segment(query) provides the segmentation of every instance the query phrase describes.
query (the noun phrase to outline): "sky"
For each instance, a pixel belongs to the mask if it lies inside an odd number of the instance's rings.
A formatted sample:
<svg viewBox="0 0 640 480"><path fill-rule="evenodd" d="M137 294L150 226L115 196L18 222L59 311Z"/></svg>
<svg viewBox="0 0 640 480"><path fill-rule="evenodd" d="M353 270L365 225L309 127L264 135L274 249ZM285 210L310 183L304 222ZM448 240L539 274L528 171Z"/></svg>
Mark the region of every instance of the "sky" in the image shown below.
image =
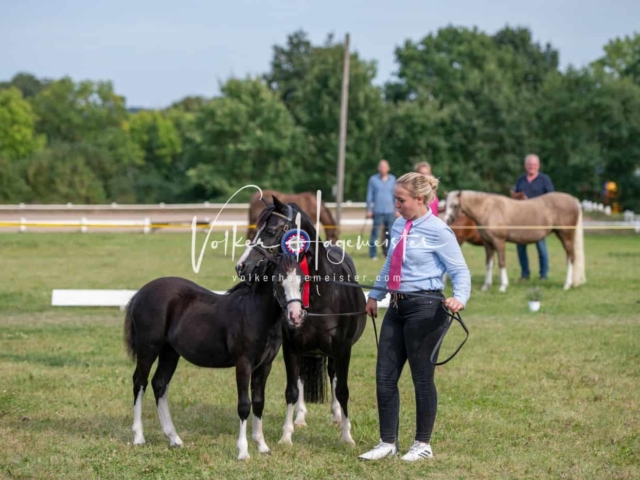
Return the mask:
<svg viewBox="0 0 640 480"><path fill-rule="evenodd" d="M220 83L233 76L260 75L268 70L274 44L285 44L287 35L299 29L306 30L314 44L321 44L330 32L340 39L350 32L352 48L367 60L376 60L378 67L377 85L390 80L395 72L394 49L408 39L416 41L446 25L476 27L491 34L507 25L529 27L535 40L543 44L549 43L560 52L561 67L583 66L603 55L602 47L611 39L640 32L640 0L581 1L543 0L537 2L496 0L490 3L476 0L447 1L409 0L322 0L232 0L222 1L114 0L98 2L74 0L0 0L0 81L9 79L21 70L40 77L57 78L68 75L75 80L112 80L117 93L125 96L129 107L161 108L188 95L212 96L218 93Z"/></svg>

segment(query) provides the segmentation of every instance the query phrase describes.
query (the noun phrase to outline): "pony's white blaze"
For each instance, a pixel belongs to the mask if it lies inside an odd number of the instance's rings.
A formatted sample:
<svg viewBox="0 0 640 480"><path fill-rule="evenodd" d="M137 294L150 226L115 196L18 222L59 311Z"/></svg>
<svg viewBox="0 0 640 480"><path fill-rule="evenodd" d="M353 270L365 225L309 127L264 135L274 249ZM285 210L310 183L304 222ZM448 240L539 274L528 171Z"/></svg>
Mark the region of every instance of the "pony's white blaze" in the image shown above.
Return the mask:
<svg viewBox="0 0 640 480"><path fill-rule="evenodd" d="M336 424L340 424L342 420L342 410L339 401L338 401L335 393L337 380L337 377L334 377L331 386L332 393L331 406L331 410L333 415L332 422Z"/></svg>
<svg viewBox="0 0 640 480"><path fill-rule="evenodd" d="M444 222L448 224L452 223L455 219L454 212L457 208L459 206L458 191L452 191L447 195L446 202L444 218L443 217Z"/></svg>
<svg viewBox="0 0 640 480"><path fill-rule="evenodd" d="M246 434L247 424L247 420L240 420L240 426L239 437L237 442L237 446L239 453L238 460L244 460L250 458L248 451L248 443Z"/></svg>
<svg viewBox="0 0 640 480"><path fill-rule="evenodd" d="M141 445L145 443L145 440L143 435L142 416L142 402L144 393L144 389L140 388L136 401L134 405L134 422L132 428L134 436L133 443L135 445Z"/></svg>
<svg viewBox="0 0 640 480"><path fill-rule="evenodd" d="M345 415L343 410L341 409L342 418L341 427L341 437L340 441L349 445L355 446L355 442L351 435L351 426L349 418Z"/></svg>
<svg viewBox="0 0 640 480"><path fill-rule="evenodd" d="M291 300L301 300L301 277L297 274L295 270L290 270L282 283L284 289L285 297L288 302ZM302 311L303 311L301 302L296 301L288 304L287 307L287 318L292 319L296 325L300 324L302 317Z"/></svg>
<svg viewBox="0 0 640 480"><path fill-rule="evenodd" d="M482 288L483 291L486 291L492 284L493 269L494 261L492 257L487 263L486 266L486 271L484 284ZM501 280L502 282L502 277Z"/></svg>
<svg viewBox="0 0 640 480"><path fill-rule="evenodd" d="M259 453L269 453L270 450L266 443L264 439L262 423L262 419L253 414L252 419L252 438L257 444Z"/></svg>
<svg viewBox="0 0 640 480"><path fill-rule="evenodd" d="M240 258L236 264L236 266L238 266L244 263L250 254L253 249L253 245L249 245L245 250ZM255 238L258 238L262 231L264 227L257 231Z"/></svg>
<svg viewBox="0 0 640 480"><path fill-rule="evenodd" d="M500 292L506 292L507 287L509 283L507 272L506 268L500 268L500 273L501 285L499 289Z"/></svg>
<svg viewBox="0 0 640 480"><path fill-rule="evenodd" d="M158 405L157 407L159 419L162 427L163 432L170 441L170 446L175 447L180 447L183 443L177 433L171 418L168 403L168 386L167 386L164 394L158 401Z"/></svg>
<svg viewBox="0 0 640 480"><path fill-rule="evenodd" d="M292 435L294 431L293 415L294 413L294 404L287 404L286 414L285 418L285 422L283 428L283 434L279 442L281 444L292 444Z"/></svg>
<svg viewBox="0 0 640 480"><path fill-rule="evenodd" d="M299 427L306 426L306 419L307 409L304 400L304 383L298 378L297 383L299 391L298 401L296 405L296 418L294 424Z"/></svg>

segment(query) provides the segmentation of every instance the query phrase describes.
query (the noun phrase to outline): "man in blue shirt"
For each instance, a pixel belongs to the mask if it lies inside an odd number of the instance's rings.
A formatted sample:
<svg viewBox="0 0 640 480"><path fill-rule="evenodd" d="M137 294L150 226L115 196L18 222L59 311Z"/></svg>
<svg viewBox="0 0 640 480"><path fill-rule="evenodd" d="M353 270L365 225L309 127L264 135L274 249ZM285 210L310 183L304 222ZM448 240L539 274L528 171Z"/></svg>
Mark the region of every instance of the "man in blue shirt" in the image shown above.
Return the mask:
<svg viewBox="0 0 640 480"><path fill-rule="evenodd" d="M378 174L373 175L369 178L366 198L367 218L373 218L373 226L369 243L369 255L373 260L377 260L377 250L376 243L379 237L378 233L381 226L385 229L385 242L383 246L383 253L386 255L389 243L391 229L396 217L394 190L396 181L396 177L388 172L390 171L389 163L383 159L378 163Z"/></svg>
<svg viewBox="0 0 640 480"><path fill-rule="evenodd" d="M516 193L522 192L526 198L533 198L554 191L554 187L549 177L545 174L540 172L540 161L538 155L530 154L525 159L525 171L527 172L519 177L511 192L512 196ZM546 241L544 238L536 243L536 247L539 255L540 271L540 278L544 280L547 278L549 266L548 263L548 254L546 245ZM529 264L526 245L517 244L517 250L522 272L521 279L528 280L530 276Z"/></svg>

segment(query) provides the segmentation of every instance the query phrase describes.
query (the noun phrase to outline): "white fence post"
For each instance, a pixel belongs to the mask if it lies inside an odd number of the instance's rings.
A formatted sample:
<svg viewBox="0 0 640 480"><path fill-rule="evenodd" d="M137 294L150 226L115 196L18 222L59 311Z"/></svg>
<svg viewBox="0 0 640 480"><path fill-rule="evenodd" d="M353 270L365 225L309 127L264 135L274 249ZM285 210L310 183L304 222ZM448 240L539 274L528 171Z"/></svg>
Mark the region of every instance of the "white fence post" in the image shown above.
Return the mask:
<svg viewBox="0 0 640 480"><path fill-rule="evenodd" d="M81 220L81 227L80 229L81 233L86 233L88 229L87 226L87 221L86 217L82 217Z"/></svg>
<svg viewBox="0 0 640 480"><path fill-rule="evenodd" d="M150 219L149 217L145 217L144 222L143 233L146 234L150 233L151 229L150 225L151 225Z"/></svg>
<svg viewBox="0 0 640 480"><path fill-rule="evenodd" d="M27 227L26 226L26 218L22 216L19 229L20 234L26 232Z"/></svg>

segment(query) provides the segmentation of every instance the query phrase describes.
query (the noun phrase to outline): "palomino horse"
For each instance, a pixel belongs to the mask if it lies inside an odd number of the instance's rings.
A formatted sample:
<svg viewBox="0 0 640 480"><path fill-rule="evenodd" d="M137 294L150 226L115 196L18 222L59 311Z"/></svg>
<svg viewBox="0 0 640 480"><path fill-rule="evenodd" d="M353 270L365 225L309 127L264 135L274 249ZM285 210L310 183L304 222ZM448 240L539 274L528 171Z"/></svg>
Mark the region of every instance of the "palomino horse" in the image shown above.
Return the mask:
<svg viewBox="0 0 640 480"><path fill-rule="evenodd" d="M460 246L466 242L476 246L484 246L485 243L478 230L476 223L463 213L459 213L457 217L450 225ZM511 197L515 199L522 200L528 198L521 192L511 192ZM441 212L443 217L446 212Z"/></svg>
<svg viewBox="0 0 640 480"><path fill-rule="evenodd" d="M355 266L350 256L337 246L316 241L316 230L310 218L295 204L284 204L274 195L272 204L262 212L257 224L258 230L254 243L250 244L236 265L237 274L249 283L262 276L262 270L273 261L273 256L282 252L285 234L298 227L309 235L311 241L307 250L299 254L298 260L308 268L309 281L305 286L305 314L300 325L283 325L283 354L286 368L287 380L285 395L287 406L283 433L280 443L291 444L294 427L293 412L297 403L296 425L306 425L306 408L303 401L318 402L323 400L325 378L323 357L328 357L328 371L332 392L331 409L334 423L341 423L341 441L354 446L348 409L349 392L348 377L352 347L360 337L366 325L365 296L360 288L338 288L330 280L353 281L357 279Z"/></svg>
<svg viewBox="0 0 640 480"><path fill-rule="evenodd" d="M249 458L246 430L248 417L253 406L252 435L260 453L270 453L262 432L265 385L274 359L282 343L282 323L300 324L303 310L293 299L301 297L298 264L284 260L269 270L270 279L250 285L241 282L223 295L216 294L184 278L166 277L151 281L137 292L127 306L124 329L127 350L136 363L133 379L134 413L133 445L145 444L142 422L142 402L152 364L158 359L158 365L151 383L153 388L162 429L171 446L178 447L182 445L171 418L168 403L168 387L181 356L197 366L211 368L226 368L235 367L238 396L237 410L240 418L240 430L237 444L240 461ZM281 305L286 305L286 322ZM251 384L251 401L248 395Z"/></svg>
<svg viewBox="0 0 640 480"><path fill-rule="evenodd" d="M444 221L451 225L462 212L478 225L480 235L485 243L486 255L486 275L482 290L487 290L492 283L493 254L497 251L500 270L501 285L499 291L505 292L509 282L506 271L505 250L506 242L525 244L537 242L554 232L561 241L567 254L568 266L564 289L578 286L586 281L583 239L582 216L581 206L576 198L564 193L552 192L532 199L516 200L501 195L470 191L453 191L448 194Z"/></svg>
<svg viewBox="0 0 640 480"><path fill-rule="evenodd" d="M276 196L284 203L295 203L315 222L317 215L317 200L316 195L310 192L305 192L297 194L286 194L271 190L262 190L263 199L271 203L273 202L273 197ZM247 233L247 239L251 241L255 238L256 232L255 226L260 214L265 209L265 204L261 199L260 192L256 192L252 197L250 201L249 214L249 225ZM322 202L320 213L320 222L323 226L327 239L335 244L338 239L337 227L336 222L329 208Z"/></svg>

